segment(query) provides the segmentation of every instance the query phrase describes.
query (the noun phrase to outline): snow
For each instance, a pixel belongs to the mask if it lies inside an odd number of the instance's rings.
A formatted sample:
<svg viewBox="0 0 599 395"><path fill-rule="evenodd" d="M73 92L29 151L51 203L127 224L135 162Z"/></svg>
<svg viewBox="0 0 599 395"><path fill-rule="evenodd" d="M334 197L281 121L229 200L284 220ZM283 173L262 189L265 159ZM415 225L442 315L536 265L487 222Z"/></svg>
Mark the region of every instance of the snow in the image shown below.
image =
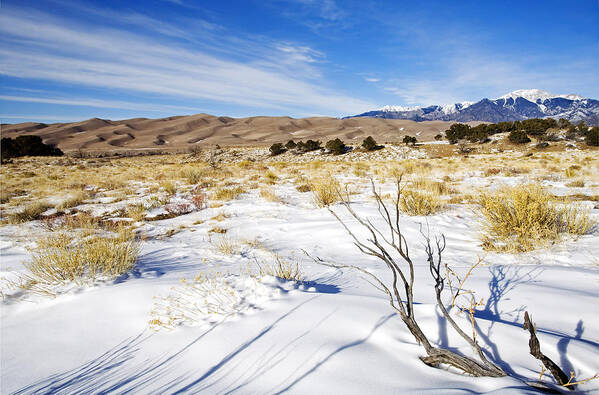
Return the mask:
<svg viewBox="0 0 599 395"><path fill-rule="evenodd" d="M383 107L377 110L377 111L390 112L400 112L417 111L421 109L421 107L417 106L397 106L387 105Z"/></svg>
<svg viewBox="0 0 599 395"><path fill-rule="evenodd" d="M523 312L528 309L536 323L543 352L582 379L599 371L599 286L599 246L597 234L567 240L550 248L524 254L485 254L477 240L476 216L470 208L457 205L433 217L402 217L402 224L416 267L415 314L431 341L470 354L468 345L447 328L435 306L431 280L421 246L420 224L429 225L431 233L448 237L444 260L462 275L481 256L485 265L475 270L466 285L485 301L476 313L481 343L491 359L510 373L510 378L476 378L428 367L417 358L425 353L389 307L386 296L367 283L358 272L324 267L303 256L301 249L330 262L364 266L385 279L389 274L377 260L363 255L353 246L351 238L327 210L313 207L310 193L299 193L292 184L282 183L273 187L285 203L265 202L255 190L223 206L150 223L140 230L148 234L135 272L110 284L84 289L52 299L34 298L4 302L1 313L1 393L96 393L133 391L139 393L340 393L353 394L376 393L533 393L520 379L535 380L540 372L539 362L528 354L528 333L521 328ZM149 323L158 300L172 301L169 295L185 289L180 279L190 282L201 273L209 275L224 274L215 281L230 291L231 298L216 315L202 314L156 332ZM220 212L228 214L218 225L229 230L228 236L238 241L253 240L287 260L299 259L304 272L304 284L285 282L245 270L253 266L255 259L265 259L263 249L249 245L229 256L218 252L208 231L215 223L211 218ZM21 271L29 253L14 235L42 231L34 224L0 227L1 272L4 278ZM381 225L365 184L354 178L363 193L354 196L354 209ZM474 174L465 180L473 185L491 182L495 184L522 181L516 177L481 177ZM151 237L183 225L187 227L170 238ZM598 380L581 387L588 393L599 393ZM465 316L454 315L462 327L469 329ZM192 295L189 303L206 301ZM347 223L362 235L354 220ZM333 209L347 219L340 206ZM555 182L547 187L564 188Z"/></svg>
<svg viewBox="0 0 599 395"><path fill-rule="evenodd" d="M521 97L534 103L535 103L539 100L543 102L548 99L555 98L565 98L571 100L580 100L584 99L583 97L575 94L555 95L546 91L538 89L523 89L513 91L498 98L495 100L502 99L508 99L510 98L515 99Z"/></svg>

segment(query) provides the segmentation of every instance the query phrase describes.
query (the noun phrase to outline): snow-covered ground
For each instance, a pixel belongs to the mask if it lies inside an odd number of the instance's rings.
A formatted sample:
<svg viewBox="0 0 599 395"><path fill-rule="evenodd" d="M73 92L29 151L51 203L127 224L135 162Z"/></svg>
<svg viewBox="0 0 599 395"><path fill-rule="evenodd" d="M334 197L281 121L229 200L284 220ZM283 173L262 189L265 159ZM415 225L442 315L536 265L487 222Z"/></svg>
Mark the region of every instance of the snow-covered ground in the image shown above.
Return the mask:
<svg viewBox="0 0 599 395"><path fill-rule="evenodd" d="M336 264L359 265L388 280L389 274L380 262L359 252L348 234L327 209L314 207L311 193L299 193L291 183L282 182L272 188L283 202L268 202L255 189L219 207L209 208L174 218L146 223L136 230L145 237L138 264L131 274L94 287L73 289L53 299L30 295L8 298L1 306L1 393L13 393L277 393L380 394L391 393L534 393L524 382L538 379L542 365L528 353L528 332L522 329L523 313L528 310L537 326L542 351L579 380L599 373L599 238L597 232L529 253L517 254L487 253L481 249L476 215L468 205L450 205L442 213L426 217L402 217L402 224L416 266L415 314L427 336L435 343L470 355L470 347L447 326L435 304L435 298L419 225L429 226L431 235L444 234L448 241L443 260L462 275L481 257L484 261L467 280L466 287L485 301L477 310L478 339L490 359L510 374L503 378L474 378L451 371L428 367L417 358L425 353L389 306L387 296L370 285L358 271L333 269L315 263L301 251ZM235 299L224 312L182 322L173 329L157 329L149 323L156 315L156 305L183 289L201 272L227 280ZM42 231L38 222L0 227L1 273L6 279L24 270L22 262L28 259L27 236ZM273 254L301 265L304 283L293 283L259 275L257 263L272 260ZM351 197L358 213L380 224L374 203L366 189ZM357 223L348 219L341 206L332 206L358 234L364 234ZM578 387L586 393L599 393L599 379ZM220 239L235 245L232 254L223 253L217 246ZM494 180L474 175L466 180L472 185ZM471 330L467 318L451 311L466 331ZM208 232L215 226L228 230L224 236ZM599 219L599 208L590 212ZM179 231L165 237L173 228Z"/></svg>

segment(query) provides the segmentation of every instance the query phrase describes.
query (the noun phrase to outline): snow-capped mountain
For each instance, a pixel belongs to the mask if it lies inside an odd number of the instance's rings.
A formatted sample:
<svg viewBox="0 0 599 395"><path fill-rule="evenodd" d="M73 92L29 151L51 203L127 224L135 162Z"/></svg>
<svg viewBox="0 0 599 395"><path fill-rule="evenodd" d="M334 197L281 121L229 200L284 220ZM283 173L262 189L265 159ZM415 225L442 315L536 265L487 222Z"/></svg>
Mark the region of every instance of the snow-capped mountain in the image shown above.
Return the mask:
<svg viewBox="0 0 599 395"><path fill-rule="evenodd" d="M599 125L599 101L582 97L574 94L562 95L555 95L539 89L531 89L527 90L517 90L495 99L483 99L477 102L465 102L448 105L434 105L426 107L418 107L386 106L380 109L367 112L354 117L375 117L393 119L407 119L417 121L439 120L464 122L473 121L497 122L521 120L532 118L564 118L574 122L584 121L590 125Z"/></svg>

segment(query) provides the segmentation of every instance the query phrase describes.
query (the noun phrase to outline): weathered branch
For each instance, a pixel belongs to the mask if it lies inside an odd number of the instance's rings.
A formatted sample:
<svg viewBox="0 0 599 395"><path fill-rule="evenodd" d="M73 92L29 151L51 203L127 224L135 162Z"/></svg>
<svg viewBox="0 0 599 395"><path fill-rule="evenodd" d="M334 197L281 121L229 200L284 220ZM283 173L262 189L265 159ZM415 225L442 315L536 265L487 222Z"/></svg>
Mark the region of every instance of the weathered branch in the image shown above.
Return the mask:
<svg viewBox="0 0 599 395"><path fill-rule="evenodd" d="M575 390L575 385L571 385L569 377L566 374L559 366L544 354L541 351L539 341L536 335L536 325L531 320L527 311L524 313L524 320L523 329L528 330L530 334L529 347L531 355L542 362L545 368L550 371L553 376L559 385L566 386L571 390Z"/></svg>

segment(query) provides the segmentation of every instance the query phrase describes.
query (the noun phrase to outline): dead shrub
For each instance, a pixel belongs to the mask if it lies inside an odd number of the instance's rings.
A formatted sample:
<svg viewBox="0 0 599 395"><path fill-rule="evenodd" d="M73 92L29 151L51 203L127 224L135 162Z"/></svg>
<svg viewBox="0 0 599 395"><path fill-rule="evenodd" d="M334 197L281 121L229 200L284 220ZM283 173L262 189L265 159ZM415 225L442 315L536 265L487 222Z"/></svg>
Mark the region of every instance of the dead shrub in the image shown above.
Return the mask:
<svg viewBox="0 0 599 395"><path fill-rule="evenodd" d="M591 217L589 212L581 206L573 206L559 207L553 200L553 196L540 187L533 185L522 185L514 187L506 187L494 193L483 194L478 200L483 228L483 244L486 249L505 251L528 251L548 242L557 240L561 234L566 233L580 235L589 233L594 227L596 223Z"/></svg>

